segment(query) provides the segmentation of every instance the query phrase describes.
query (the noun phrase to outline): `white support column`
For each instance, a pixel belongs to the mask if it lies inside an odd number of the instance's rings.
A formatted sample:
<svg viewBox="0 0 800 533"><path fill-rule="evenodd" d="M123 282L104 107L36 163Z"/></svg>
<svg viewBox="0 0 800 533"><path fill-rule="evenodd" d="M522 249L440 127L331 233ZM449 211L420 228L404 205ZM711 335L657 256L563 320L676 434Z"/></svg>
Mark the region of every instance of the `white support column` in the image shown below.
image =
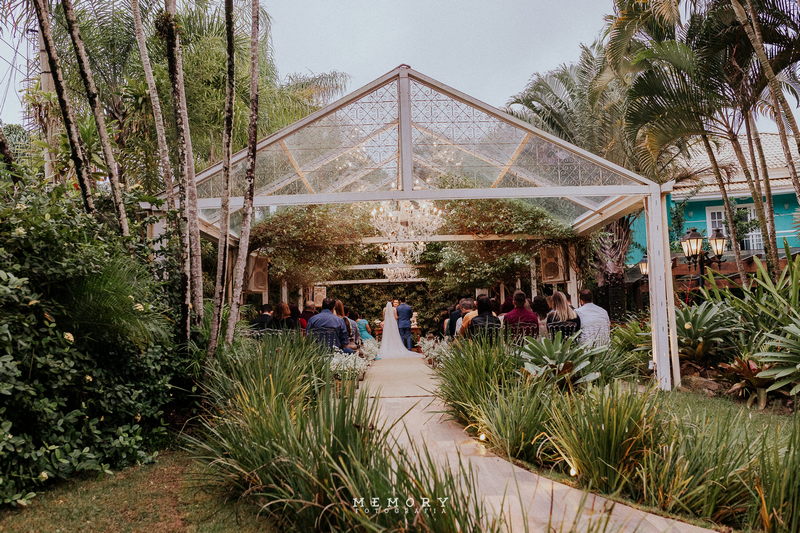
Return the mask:
<svg viewBox="0 0 800 533"><path fill-rule="evenodd" d="M500 295L499 300L501 305L505 303L505 291L506 293L505 287L505 283L500 281L499 288Z"/></svg>
<svg viewBox="0 0 800 533"><path fill-rule="evenodd" d="M281 285L281 302L288 302L288 283L286 280L282 280Z"/></svg>
<svg viewBox="0 0 800 533"><path fill-rule="evenodd" d="M672 384L673 388L681 386L680 364L678 346L676 318L676 300L674 286L674 278L672 272L672 267L671 252L669 238L669 227L667 213L667 193L662 192L661 196L662 200L662 224L665 229L665 238L663 239L664 251L667 269L665 279L666 284L668 321L670 348L670 356L672 368Z"/></svg>
<svg viewBox="0 0 800 533"><path fill-rule="evenodd" d="M577 307L579 303L578 300L578 281L577 272L574 268L574 263L573 259L576 253L574 245L569 245L567 251L567 257L566 257L568 269L568 274L569 276L567 284L567 291L571 299L572 305Z"/></svg>
<svg viewBox="0 0 800 533"><path fill-rule="evenodd" d="M399 158L400 162L399 167L401 185L401 189L408 192L412 191L414 179L413 174L413 148L412 135L411 112L410 81L407 67L400 70L398 82L399 98Z"/></svg>
<svg viewBox="0 0 800 533"><path fill-rule="evenodd" d="M531 291L531 299L535 298L538 294L537 272L536 267L536 257L532 255L530 263L530 269Z"/></svg>
<svg viewBox="0 0 800 533"><path fill-rule="evenodd" d="M673 386L671 363L669 304L670 299L674 297L672 293L667 293L667 276L668 260L665 256L665 241L668 241L668 232L664 222L663 212L664 208L663 200L660 188L655 184L646 199L647 235L647 248L649 269L650 306L653 353L656 375L659 387L663 390L671 390Z"/></svg>

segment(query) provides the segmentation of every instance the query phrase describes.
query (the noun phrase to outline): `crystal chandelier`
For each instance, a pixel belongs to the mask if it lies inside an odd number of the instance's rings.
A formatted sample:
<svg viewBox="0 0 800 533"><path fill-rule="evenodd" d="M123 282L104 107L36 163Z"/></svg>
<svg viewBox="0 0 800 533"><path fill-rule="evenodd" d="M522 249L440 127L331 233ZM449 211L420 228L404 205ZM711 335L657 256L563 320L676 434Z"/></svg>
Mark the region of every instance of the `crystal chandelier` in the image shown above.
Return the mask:
<svg viewBox="0 0 800 533"><path fill-rule="evenodd" d="M425 243L416 239L434 234L444 223L442 211L434 206L432 202L424 201L399 201L395 202L382 202L378 208L372 210L371 215L373 225L380 234L389 241L382 245L382 250L389 263L414 263L418 261L425 248ZM416 268L405 267L385 268L384 273L389 280L398 281L418 277L418 272Z"/></svg>

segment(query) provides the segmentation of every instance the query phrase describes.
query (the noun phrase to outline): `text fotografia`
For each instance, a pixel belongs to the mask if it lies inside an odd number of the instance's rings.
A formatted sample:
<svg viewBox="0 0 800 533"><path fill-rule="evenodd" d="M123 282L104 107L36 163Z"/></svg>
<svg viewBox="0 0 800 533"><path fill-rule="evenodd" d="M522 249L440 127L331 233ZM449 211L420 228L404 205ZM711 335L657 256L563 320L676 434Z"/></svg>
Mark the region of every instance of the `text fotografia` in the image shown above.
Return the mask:
<svg viewBox="0 0 800 533"><path fill-rule="evenodd" d="M435 498L415 498L411 497L405 498L396 497L386 498L373 497L371 498L353 498L352 502L354 510L367 514L390 513L402 514L439 513L446 513L447 502L449 501L449 497Z"/></svg>

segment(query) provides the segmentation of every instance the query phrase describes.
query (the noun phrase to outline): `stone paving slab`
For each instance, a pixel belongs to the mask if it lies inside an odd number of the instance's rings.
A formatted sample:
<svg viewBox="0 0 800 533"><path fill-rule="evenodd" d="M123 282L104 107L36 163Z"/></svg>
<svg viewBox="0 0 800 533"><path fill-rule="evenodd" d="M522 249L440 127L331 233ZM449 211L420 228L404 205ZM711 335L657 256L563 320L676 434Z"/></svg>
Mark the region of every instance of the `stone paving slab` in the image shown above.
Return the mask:
<svg viewBox="0 0 800 533"><path fill-rule="evenodd" d="M611 526L603 531L610 533L619 531L644 533L657 532L700 532L708 530L638 510L554 481L516 466L492 453L479 441L470 437L461 425L443 416L444 406L433 394L436 386L433 371L420 358L378 360L369 370L365 384L379 399L382 415L387 422L394 422L406 412L403 422L405 430L396 427L396 436L400 445L408 444L409 440L424 442L433 457L441 460L441 464L457 464L460 459L468 463L475 473L476 487L483 500L494 513L503 513L511 531L544 531L555 525L555 531L585 531L611 509Z"/></svg>

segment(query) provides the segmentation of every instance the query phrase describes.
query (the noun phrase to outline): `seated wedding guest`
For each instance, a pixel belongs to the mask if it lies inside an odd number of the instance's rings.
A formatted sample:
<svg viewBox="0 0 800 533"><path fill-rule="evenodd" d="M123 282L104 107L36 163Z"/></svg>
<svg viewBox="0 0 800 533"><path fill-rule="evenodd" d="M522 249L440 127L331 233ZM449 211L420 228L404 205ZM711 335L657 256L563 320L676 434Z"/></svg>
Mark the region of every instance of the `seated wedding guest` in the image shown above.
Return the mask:
<svg viewBox="0 0 800 533"><path fill-rule="evenodd" d="M289 305L284 302L277 303L277 305L273 314L270 329L291 330L297 328L297 322L292 318Z"/></svg>
<svg viewBox="0 0 800 533"><path fill-rule="evenodd" d="M506 314L515 308L513 297L505 300L501 306L500 311L498 314L498 318L502 320Z"/></svg>
<svg viewBox="0 0 800 533"><path fill-rule="evenodd" d="M607 345L610 341L610 320L608 312L601 307L593 303L593 296L591 291L587 290L582 290L579 295L581 306L575 310L580 319L581 327L580 339L581 343L593 345Z"/></svg>
<svg viewBox="0 0 800 533"><path fill-rule="evenodd" d="M351 311L350 316L355 322L357 326L358 330L360 336L362 341L371 340L375 340L372 334L371 328L368 321L359 315L359 313L355 311Z"/></svg>
<svg viewBox="0 0 800 533"><path fill-rule="evenodd" d="M320 312L309 319L307 327L307 334L313 337L316 331L321 334L323 330L332 330L336 333L335 338L331 339L332 344L341 349L347 353L353 353L354 349L348 348L349 340L349 335L344 321L333 313L336 302L333 298L325 298L322 303L322 308Z"/></svg>
<svg viewBox="0 0 800 533"><path fill-rule="evenodd" d="M263 330L272 328L272 320L273 308L269 303L261 305L259 314L251 323L251 327L256 330Z"/></svg>
<svg viewBox="0 0 800 533"><path fill-rule="evenodd" d="M437 330L436 337L440 338L447 334L448 327L450 314L451 314L453 309L441 309L438 324Z"/></svg>
<svg viewBox="0 0 800 533"><path fill-rule="evenodd" d="M525 305L527 300L525 293L521 291L516 291L512 298L514 309L505 314L503 322L506 327L519 327L523 329L519 333L525 336L538 336L539 332L539 319L536 313L530 310L526 309Z"/></svg>
<svg viewBox="0 0 800 533"><path fill-rule="evenodd" d="M300 318L301 313L299 308L297 304L290 304L289 306L292 318L295 322L297 327L301 329L305 329L306 323L301 323Z"/></svg>
<svg viewBox="0 0 800 533"><path fill-rule="evenodd" d="M343 320L348 334L348 347L354 350L362 343L359 335L357 326L354 321L348 318L343 302L337 299L336 301L334 310L335 314Z"/></svg>
<svg viewBox="0 0 800 533"><path fill-rule="evenodd" d="M559 291L555 291L552 296L552 309L547 317L547 326L551 336L560 331L564 337L577 333L581 326L581 322L580 318L575 311L569 304L565 295Z"/></svg>
<svg viewBox="0 0 800 533"><path fill-rule="evenodd" d="M501 305L498 299L494 298L490 298L490 304L491 310L494 315L495 316L499 318L499 316L502 312L501 309Z"/></svg>
<svg viewBox="0 0 800 533"><path fill-rule="evenodd" d="M532 301L526 302L526 307L529 307L531 311L537 315L539 326L539 338L546 336L548 335L547 326L547 316L551 309L546 298L537 294Z"/></svg>
<svg viewBox="0 0 800 533"><path fill-rule="evenodd" d="M302 326L304 320L307 325L308 320L316 314L316 308L315 303L311 300L307 300L304 304L303 310L299 317ZM307 326L303 326L304 329Z"/></svg>
<svg viewBox="0 0 800 533"><path fill-rule="evenodd" d="M462 317L458 319L456 326L457 336L464 336L469 322L473 317L477 315L477 311L475 308L475 300L468 298L464 300L461 306L462 312Z"/></svg>
<svg viewBox="0 0 800 533"><path fill-rule="evenodd" d="M458 331L457 326L458 321L462 318L463 314L463 309L462 307L466 299L461 299L456 305L454 310L450 314L448 325L448 330L447 334L451 337L455 337Z"/></svg>
<svg viewBox="0 0 800 533"><path fill-rule="evenodd" d="M486 295L482 295L477 298L476 312L475 316L471 318L466 326L466 336L471 337L482 334L493 336L500 330L501 322L499 318L497 318L492 310L492 303L490 298Z"/></svg>

